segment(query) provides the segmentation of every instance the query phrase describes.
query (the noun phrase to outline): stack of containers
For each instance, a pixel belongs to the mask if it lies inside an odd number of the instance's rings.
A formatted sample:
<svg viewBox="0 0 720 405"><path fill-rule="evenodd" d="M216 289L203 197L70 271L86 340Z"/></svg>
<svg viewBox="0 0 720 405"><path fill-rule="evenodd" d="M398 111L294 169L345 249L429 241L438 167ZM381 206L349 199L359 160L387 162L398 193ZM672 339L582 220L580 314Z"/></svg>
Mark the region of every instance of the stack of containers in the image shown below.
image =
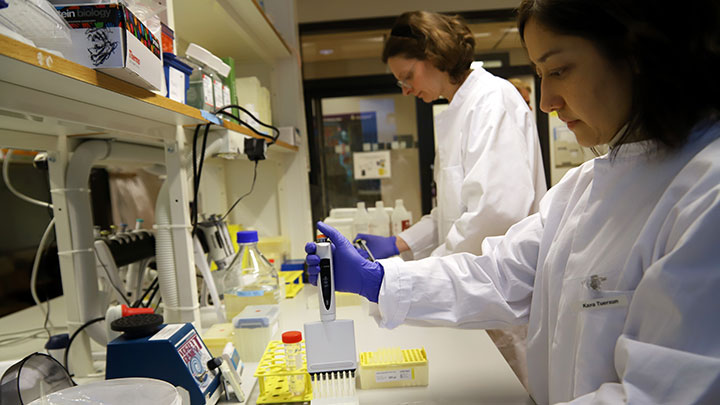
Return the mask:
<svg viewBox="0 0 720 405"><path fill-rule="evenodd" d="M197 72L190 77L190 90L188 93L188 104L200 109L208 111L212 111L226 105L231 104L230 89L223 85L223 78L227 77L230 73L231 68L219 58L197 44L191 43L186 50L186 56Z"/></svg>
<svg viewBox="0 0 720 405"><path fill-rule="evenodd" d="M163 60L165 76L166 90L165 96L178 102L185 104L187 99L187 92L190 86L190 77L193 71L193 68L179 60L173 53L165 52L163 54Z"/></svg>

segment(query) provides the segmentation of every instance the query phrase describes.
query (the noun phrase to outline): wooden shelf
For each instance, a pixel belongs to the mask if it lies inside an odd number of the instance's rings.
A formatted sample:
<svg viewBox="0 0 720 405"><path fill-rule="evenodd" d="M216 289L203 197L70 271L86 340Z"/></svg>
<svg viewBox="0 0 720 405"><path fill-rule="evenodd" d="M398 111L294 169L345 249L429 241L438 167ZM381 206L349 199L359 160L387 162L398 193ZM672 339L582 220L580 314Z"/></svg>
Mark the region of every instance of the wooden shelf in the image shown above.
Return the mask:
<svg viewBox="0 0 720 405"><path fill-rule="evenodd" d="M191 126L208 122L200 111L193 107L177 102L121 80L0 35L0 111L0 140L9 140L11 136L18 138L17 132L32 134L36 137L25 142L38 148L52 141L51 137L63 134L80 138L104 138L111 137L138 143L160 144L169 133L168 128L178 125ZM226 128L254 137L259 137L243 127L227 121L222 121ZM296 147L278 141L278 145L290 151L298 151Z"/></svg>
<svg viewBox="0 0 720 405"><path fill-rule="evenodd" d="M219 57L232 56L236 62L250 62L255 63L261 60L269 64L279 59L292 55L290 48L277 31L261 8L255 0L199 0L187 1L174 1L173 6L176 37L187 43L196 43Z"/></svg>

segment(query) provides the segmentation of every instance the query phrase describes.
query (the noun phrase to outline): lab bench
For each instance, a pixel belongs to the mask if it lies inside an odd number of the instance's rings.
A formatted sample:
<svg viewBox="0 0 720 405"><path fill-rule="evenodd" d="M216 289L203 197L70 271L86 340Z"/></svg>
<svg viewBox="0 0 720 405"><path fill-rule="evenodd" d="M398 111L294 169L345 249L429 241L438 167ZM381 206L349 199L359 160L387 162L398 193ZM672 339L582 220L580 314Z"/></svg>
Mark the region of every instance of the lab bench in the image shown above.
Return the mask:
<svg viewBox="0 0 720 405"><path fill-rule="evenodd" d="M429 386L423 387L387 388L357 391L360 404L533 404L532 400L492 342L484 331L438 327L401 326L392 330L380 328L374 319L368 315L368 302L363 305L341 306L337 308L337 319L354 319L357 353L395 347L405 348L425 348L428 357L429 371ZM295 298L283 300L280 305L279 331L302 330L304 322L318 321L316 288L306 286ZM41 327L44 319L39 307L32 307L0 319L0 331L17 331ZM18 359L34 351L43 351L45 336L10 346L0 346L0 362ZM257 363L247 363L243 378L243 384L246 389L254 387L247 403L254 404L257 397L257 384L253 376ZM51 301L51 318L57 327L65 324L64 298L59 298Z"/></svg>

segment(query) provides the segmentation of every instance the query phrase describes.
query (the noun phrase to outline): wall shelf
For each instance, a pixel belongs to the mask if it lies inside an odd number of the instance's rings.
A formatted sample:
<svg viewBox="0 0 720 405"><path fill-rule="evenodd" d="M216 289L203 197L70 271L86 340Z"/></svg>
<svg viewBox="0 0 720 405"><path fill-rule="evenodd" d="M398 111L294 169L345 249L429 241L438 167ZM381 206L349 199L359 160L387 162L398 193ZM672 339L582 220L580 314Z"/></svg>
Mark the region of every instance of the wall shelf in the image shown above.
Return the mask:
<svg viewBox="0 0 720 405"><path fill-rule="evenodd" d="M192 1L174 1L173 6L176 37L187 43L195 43L205 48L214 54L233 57L236 63L249 62L255 63L259 59L271 65L276 60L291 56L291 49L280 35L257 2L253 0L196 0Z"/></svg>
<svg viewBox="0 0 720 405"><path fill-rule="evenodd" d="M160 145L168 133L167 129L176 125L193 126L207 122L197 109L156 94L118 79L0 35L0 111L0 144L14 143L11 138L22 137L25 142L38 148L53 146L52 136L61 134L79 138L118 138L135 143ZM223 120L223 127L254 137L259 137L240 125ZM279 141L277 146L295 152L298 148Z"/></svg>

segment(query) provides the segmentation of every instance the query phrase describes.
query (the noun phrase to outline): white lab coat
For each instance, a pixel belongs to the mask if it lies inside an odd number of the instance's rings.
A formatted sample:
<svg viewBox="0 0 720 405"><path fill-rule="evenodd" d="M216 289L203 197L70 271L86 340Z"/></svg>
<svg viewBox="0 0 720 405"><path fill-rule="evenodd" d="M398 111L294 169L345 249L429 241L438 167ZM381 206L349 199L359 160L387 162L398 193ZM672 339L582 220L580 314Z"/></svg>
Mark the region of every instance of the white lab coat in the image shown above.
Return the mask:
<svg viewBox="0 0 720 405"><path fill-rule="evenodd" d="M399 235L408 244L416 259L430 255L441 256L458 252L481 253L481 241L488 236L504 234L511 225L537 211L538 204L546 190L542 159L536 127L531 112L515 87L506 81L480 68L471 73L458 90L448 108L436 118L436 149L434 176L437 187L437 207L417 223Z"/></svg>
<svg viewBox="0 0 720 405"><path fill-rule="evenodd" d="M661 156L647 154L648 144L643 142L625 145L613 162L606 156L588 162L569 172L542 200L539 212L512 226L505 236L487 238L483 245L484 257L466 253L425 259L417 262L381 261L386 271L379 297L380 324L392 328L404 322L479 328L493 328L529 322L527 359L531 394L539 404L569 401L576 403L602 403L667 404L718 403L720 396L720 133L720 123L696 133L680 152Z"/></svg>

